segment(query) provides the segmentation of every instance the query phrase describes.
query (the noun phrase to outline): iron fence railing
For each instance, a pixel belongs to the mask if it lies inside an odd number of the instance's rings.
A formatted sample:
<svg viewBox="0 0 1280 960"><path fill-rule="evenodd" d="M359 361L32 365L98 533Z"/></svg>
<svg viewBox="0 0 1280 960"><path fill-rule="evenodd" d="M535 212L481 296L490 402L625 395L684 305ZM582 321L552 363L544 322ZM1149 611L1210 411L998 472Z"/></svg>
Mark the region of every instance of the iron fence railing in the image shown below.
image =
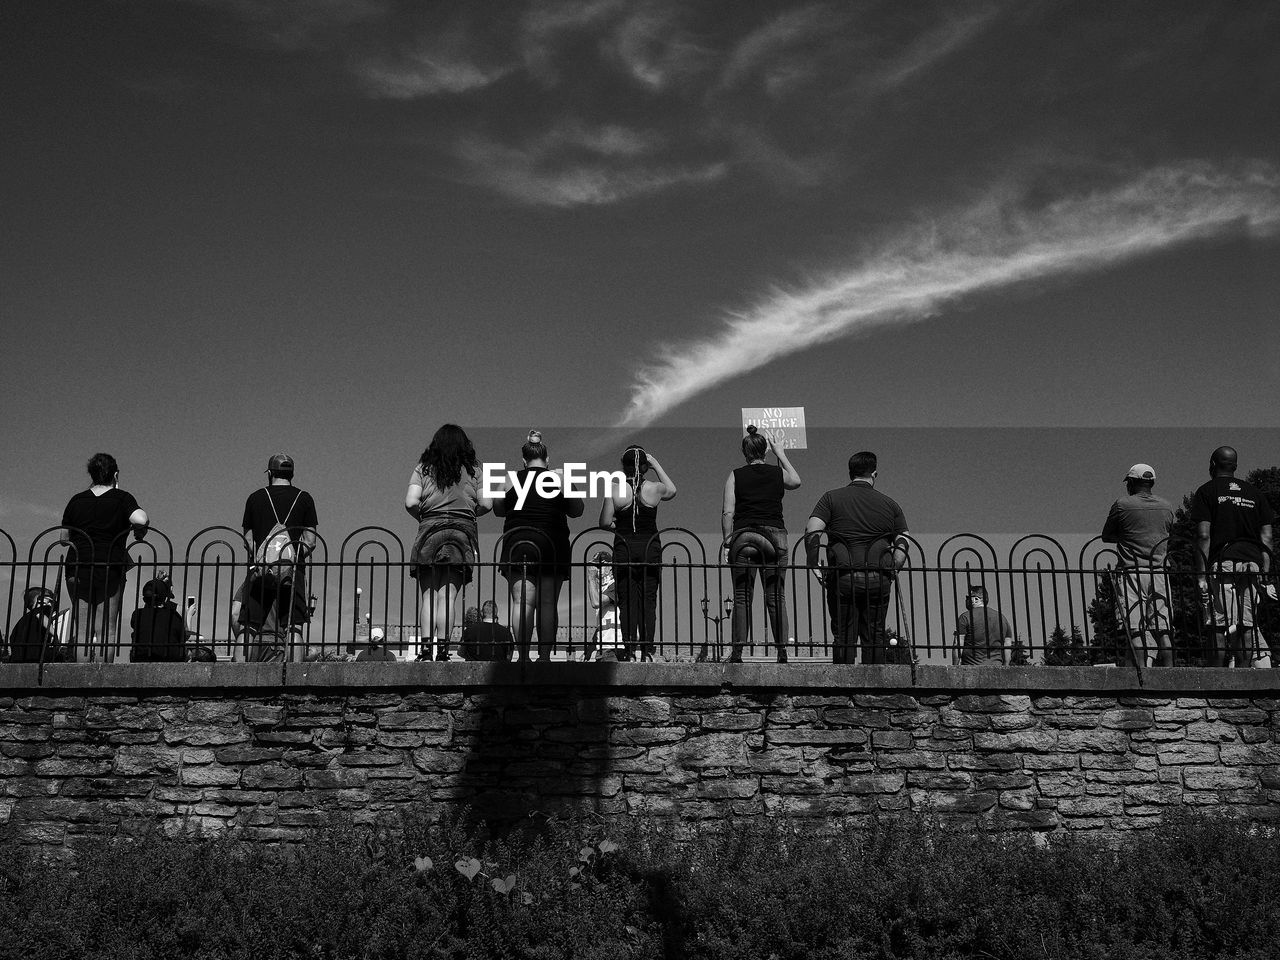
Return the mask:
<svg viewBox="0 0 1280 960"><path fill-rule="evenodd" d="M53 638L40 656L92 661L130 660L133 612L145 606L145 583L168 575L189 646L221 659L346 657L365 649L374 628L384 631L387 647L400 659L437 657L446 644L424 635L420 598L404 541L388 528L369 526L354 531L332 547L322 536L294 577L291 591L251 593L259 586L249 546L239 530L209 526L180 546L156 528L143 540L117 543L107 559L76 554L84 538L53 527L39 534L22 555L12 537L0 529L1 658L33 635ZM948 537L930 556L916 539L905 538L906 562L861 617L882 615L893 644L861 651L862 658L896 662L957 662L969 635L956 627L973 587L984 588L987 606L1004 618L1012 641L1002 658L1017 663L1124 664L1132 648L1159 665L1220 664L1223 622L1216 627L1193 566L1193 545L1170 543L1167 562L1146 574L1166 598L1164 613L1147 607L1113 549L1094 538L1072 557L1054 537L1029 534L1001 556L988 540L969 533ZM582 530L572 541L568 575L556 599L555 657L580 658L588 648L608 656L642 655L650 630L655 658L720 661L734 656L733 623L745 619L746 657L774 659L778 653L764 602L765 573L779 577L788 620L782 647L790 659L831 660L849 626L840 603L841 570L816 571L806 566L804 536L797 537L787 557L754 561L751 603L733 605L735 567L722 561L721 546L679 527L655 534L660 547L656 599L630 613L609 602L608 580L618 601L620 584L652 557L596 559L615 545L611 530ZM519 628L522 596L508 582L537 565L537 558L504 566L498 537L448 611L449 649L457 656L465 610L493 600L501 623ZM1227 642L1248 635L1237 627L1245 619L1254 625L1258 651L1235 652L1241 666L1280 642L1280 610L1259 576L1238 578ZM264 638L255 635L259 622L238 623L237 610L251 597L279 613ZM86 593L87 570L108 581L121 574L118 607L102 591ZM26 616L32 591L44 588L50 607ZM81 603L68 596L67 571L77 572ZM622 633L636 620L641 624L632 643ZM875 571L852 576L868 582L880 580ZM1168 633L1169 650L1161 650L1159 632ZM538 651L536 632L528 648Z"/></svg>

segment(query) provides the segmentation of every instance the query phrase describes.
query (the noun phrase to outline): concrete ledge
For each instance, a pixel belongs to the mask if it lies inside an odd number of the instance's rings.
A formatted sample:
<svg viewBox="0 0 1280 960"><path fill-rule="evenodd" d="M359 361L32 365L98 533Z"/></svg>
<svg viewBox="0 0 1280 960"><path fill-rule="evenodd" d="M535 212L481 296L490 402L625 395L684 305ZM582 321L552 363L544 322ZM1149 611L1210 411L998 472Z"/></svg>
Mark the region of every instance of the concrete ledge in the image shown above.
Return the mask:
<svg viewBox="0 0 1280 960"><path fill-rule="evenodd" d="M221 663L51 664L46 666L40 689L153 690L175 690L197 688L280 688L282 674L281 663ZM8 686L5 676L0 675L0 686Z"/></svg>
<svg viewBox="0 0 1280 960"><path fill-rule="evenodd" d="M13 664L0 664L0 691L7 689L22 689L39 687L39 665L28 663L15 663Z"/></svg>
<svg viewBox="0 0 1280 960"><path fill-rule="evenodd" d="M1140 684L1137 672L1127 668L1069 667L962 667L935 665L910 666L746 663L620 663L607 661L591 663L367 663L325 662L296 664L190 663L114 664L47 664L41 681L35 664L0 664L0 692L67 689L176 691L186 689L248 688L285 690L360 689L459 689L493 687L559 687L714 690L753 689L938 693L961 691L1001 693L1058 693L1145 696L1261 694L1273 693L1280 699L1280 671L1200 668L1145 669Z"/></svg>

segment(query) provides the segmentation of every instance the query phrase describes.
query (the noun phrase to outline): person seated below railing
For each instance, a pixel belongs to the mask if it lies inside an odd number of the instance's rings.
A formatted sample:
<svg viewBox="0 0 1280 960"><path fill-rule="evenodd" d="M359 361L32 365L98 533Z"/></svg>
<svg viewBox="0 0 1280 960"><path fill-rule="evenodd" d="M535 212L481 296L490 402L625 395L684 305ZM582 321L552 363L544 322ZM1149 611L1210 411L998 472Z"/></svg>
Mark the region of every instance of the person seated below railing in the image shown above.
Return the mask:
<svg viewBox="0 0 1280 960"><path fill-rule="evenodd" d="M161 576L148 581L142 589L143 607L134 611L130 619L132 643L131 658L134 662L181 662L187 659L185 623L173 600L172 588L168 577Z"/></svg>
<svg viewBox="0 0 1280 960"><path fill-rule="evenodd" d="M957 661L964 665L1008 665L1013 639L1013 631L1006 618L996 609L988 605L988 593L982 584L969 584L965 600L966 610L958 616L955 630L956 652L953 656L953 663Z"/></svg>
<svg viewBox="0 0 1280 960"><path fill-rule="evenodd" d="M53 623L57 610L57 598L52 590L42 587L34 587L26 590L23 595L24 613L10 632L8 662L18 663L62 662L68 659L66 649L59 642L53 628Z"/></svg>
<svg viewBox="0 0 1280 960"><path fill-rule="evenodd" d="M460 648L460 652L465 660L487 662L511 660L515 645L513 635L510 629L499 622L497 606L493 600L487 600L480 607L476 621L464 626Z"/></svg>

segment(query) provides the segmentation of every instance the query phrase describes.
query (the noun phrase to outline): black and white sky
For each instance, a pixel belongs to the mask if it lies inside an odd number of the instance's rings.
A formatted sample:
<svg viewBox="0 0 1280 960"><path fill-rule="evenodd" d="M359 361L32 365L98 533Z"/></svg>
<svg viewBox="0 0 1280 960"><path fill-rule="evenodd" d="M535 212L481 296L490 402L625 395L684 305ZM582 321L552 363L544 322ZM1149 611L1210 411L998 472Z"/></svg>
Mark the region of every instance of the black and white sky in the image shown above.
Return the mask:
<svg viewBox="0 0 1280 960"><path fill-rule="evenodd" d="M333 534L365 522L404 527L399 501L413 461L441 421L484 429L483 459L513 459L529 426L558 430L552 457L612 459L628 438L662 437L671 474L690 478L671 518L714 531L723 472L735 465L740 406L803 404L824 445L803 452L795 523L858 446L879 445L904 504L928 530L1063 529L1069 518L1043 511L1056 486L1079 490L1103 515L1131 461L1157 462L1173 497L1201 478L1210 440L1235 441L1247 466L1280 462L1275 424L1280 383L1280 5L1255 0L1127 2L825 2L250 0L9 0L0 6L0 300L5 380L0 526L20 537L55 522L95 449L120 458L123 484L179 539L210 523L234 523L270 452L291 451ZM966 515L966 503L996 496L1007 511ZM945 458L959 473L938 491Z"/></svg>

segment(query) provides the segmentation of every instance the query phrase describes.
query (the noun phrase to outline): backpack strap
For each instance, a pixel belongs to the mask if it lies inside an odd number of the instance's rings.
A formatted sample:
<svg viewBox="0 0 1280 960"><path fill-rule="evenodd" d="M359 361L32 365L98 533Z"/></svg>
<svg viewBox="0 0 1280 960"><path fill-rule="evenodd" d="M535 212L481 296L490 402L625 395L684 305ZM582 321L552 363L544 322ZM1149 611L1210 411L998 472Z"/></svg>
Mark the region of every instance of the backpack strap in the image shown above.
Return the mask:
<svg viewBox="0 0 1280 960"><path fill-rule="evenodd" d="M283 521L280 518L273 499L270 494L269 487L263 488L267 495L269 504L272 510L276 525L282 525L287 527L287 522L301 495L302 491L298 490Z"/></svg>

